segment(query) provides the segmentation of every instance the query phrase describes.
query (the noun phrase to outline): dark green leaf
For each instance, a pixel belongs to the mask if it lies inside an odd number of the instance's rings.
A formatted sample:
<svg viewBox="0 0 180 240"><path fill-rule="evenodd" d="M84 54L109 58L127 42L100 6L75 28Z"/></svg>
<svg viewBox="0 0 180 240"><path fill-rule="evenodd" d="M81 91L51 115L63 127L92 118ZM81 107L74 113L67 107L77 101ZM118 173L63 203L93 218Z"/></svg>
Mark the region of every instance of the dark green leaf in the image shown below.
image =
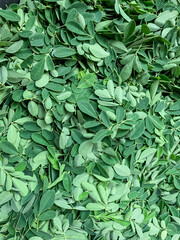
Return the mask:
<svg viewBox="0 0 180 240"><path fill-rule="evenodd" d="M39 80L42 76L44 72L44 67L45 61L43 58L42 60L34 65L31 71L31 78L34 80Z"/></svg>
<svg viewBox="0 0 180 240"><path fill-rule="evenodd" d="M124 36L125 42L131 35L132 37L132 33L133 34L135 30L136 24L134 20L131 20L127 25L124 31Z"/></svg>
<svg viewBox="0 0 180 240"><path fill-rule="evenodd" d="M75 54L76 53L75 50L62 46L59 47L54 49L53 53L52 53L55 57L59 58L63 58L71 56Z"/></svg>
<svg viewBox="0 0 180 240"><path fill-rule="evenodd" d="M141 137L145 130L144 120L142 120L138 122L135 126L131 133L130 138L132 140L136 139L140 137Z"/></svg>
<svg viewBox="0 0 180 240"><path fill-rule="evenodd" d="M95 134L95 135L92 140L94 142L92 143L97 143L103 139L103 138L107 136L108 130L104 129L101 130Z"/></svg>
<svg viewBox="0 0 180 240"><path fill-rule="evenodd" d="M49 144L47 140L41 135L39 134L33 133L31 136L33 141L41 145L48 146Z"/></svg>
<svg viewBox="0 0 180 240"><path fill-rule="evenodd" d="M12 155L16 155L17 153L17 149L12 145L13 144L9 142L4 140L5 141L0 142L0 150L5 153Z"/></svg>
<svg viewBox="0 0 180 240"><path fill-rule="evenodd" d="M0 12L0 16L4 18L9 21L15 22L19 22L21 19L16 13L10 10L2 10L1 8Z"/></svg>
<svg viewBox="0 0 180 240"><path fill-rule="evenodd" d="M56 214L56 212L52 210L49 210L45 212L40 215L38 219L40 221L45 221L50 220L54 218L55 218Z"/></svg>
<svg viewBox="0 0 180 240"><path fill-rule="evenodd" d="M49 190L43 194L41 199L40 201L39 212L40 214L44 212L50 208L51 208L54 203L55 199L55 194L54 190Z"/></svg>
<svg viewBox="0 0 180 240"><path fill-rule="evenodd" d="M87 35L87 33L86 32L78 22L70 21L66 23L66 26L68 30L79 35Z"/></svg>
<svg viewBox="0 0 180 240"><path fill-rule="evenodd" d="M94 118L97 118L97 113L96 112L90 103L81 101L80 101L78 102L77 103L77 104L80 110L84 113Z"/></svg>

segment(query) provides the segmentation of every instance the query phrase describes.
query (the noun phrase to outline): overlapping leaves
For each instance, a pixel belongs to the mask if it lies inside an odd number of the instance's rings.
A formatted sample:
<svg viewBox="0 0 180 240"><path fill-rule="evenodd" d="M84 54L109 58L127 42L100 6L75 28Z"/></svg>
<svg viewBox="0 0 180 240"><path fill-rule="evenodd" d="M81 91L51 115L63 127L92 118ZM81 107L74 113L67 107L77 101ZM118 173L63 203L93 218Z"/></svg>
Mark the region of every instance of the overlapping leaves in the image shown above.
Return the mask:
<svg viewBox="0 0 180 240"><path fill-rule="evenodd" d="M29 0L12 5L6 10L0 10L0 44L1 48L0 59L0 134L0 239L28 239L32 240L51 239L145 239L178 240L180 235L180 215L179 211L180 199L179 158L180 109L179 86L180 61L179 34L179 1L99 1L56 1L52 0L36 1Z"/></svg>

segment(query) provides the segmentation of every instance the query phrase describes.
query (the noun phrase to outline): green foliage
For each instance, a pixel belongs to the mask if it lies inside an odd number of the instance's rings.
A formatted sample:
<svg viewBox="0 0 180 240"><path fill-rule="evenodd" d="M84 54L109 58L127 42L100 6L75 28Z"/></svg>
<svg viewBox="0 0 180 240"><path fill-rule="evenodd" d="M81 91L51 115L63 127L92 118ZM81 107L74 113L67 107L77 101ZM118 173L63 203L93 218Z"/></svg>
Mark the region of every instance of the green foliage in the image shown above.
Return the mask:
<svg viewBox="0 0 180 240"><path fill-rule="evenodd" d="M180 4L179 0L159 1L81 0L21 0L19 5L13 4L6 10L0 10L0 216L0 240L10 239L23 240L65 239L84 240L92 239L97 240L178 240L180 236L180 98L179 90L180 62Z"/></svg>

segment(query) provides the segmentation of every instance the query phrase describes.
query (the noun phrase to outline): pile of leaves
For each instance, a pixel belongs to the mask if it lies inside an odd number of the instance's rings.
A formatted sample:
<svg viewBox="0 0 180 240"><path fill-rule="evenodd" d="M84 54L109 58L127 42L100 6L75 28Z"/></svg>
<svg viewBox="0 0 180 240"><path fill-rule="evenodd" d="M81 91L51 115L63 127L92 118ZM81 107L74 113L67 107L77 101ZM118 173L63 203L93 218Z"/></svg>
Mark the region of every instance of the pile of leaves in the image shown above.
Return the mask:
<svg viewBox="0 0 180 240"><path fill-rule="evenodd" d="M21 0L19 5L13 4L5 10L0 9L0 240L41 240L45 239L94 240L179 240L180 234L180 84L180 0L135 0L131 1L109 0Z"/></svg>

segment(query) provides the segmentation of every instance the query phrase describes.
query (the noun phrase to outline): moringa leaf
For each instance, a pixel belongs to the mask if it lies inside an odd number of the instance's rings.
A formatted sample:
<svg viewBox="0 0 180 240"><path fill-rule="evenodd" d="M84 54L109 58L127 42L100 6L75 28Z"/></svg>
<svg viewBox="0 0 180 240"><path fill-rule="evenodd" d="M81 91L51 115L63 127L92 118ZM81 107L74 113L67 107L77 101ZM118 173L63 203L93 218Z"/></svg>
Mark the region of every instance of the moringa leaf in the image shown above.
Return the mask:
<svg viewBox="0 0 180 240"><path fill-rule="evenodd" d="M0 16L7 20L7 21L18 22L22 19L18 16L18 14L10 10L4 10L0 9Z"/></svg>
<svg viewBox="0 0 180 240"><path fill-rule="evenodd" d="M75 50L62 46L59 47L54 49L55 50L51 53L56 57L59 58L63 58L71 56L75 54L76 53Z"/></svg>
<svg viewBox="0 0 180 240"><path fill-rule="evenodd" d="M12 181L15 188L17 189L21 196L26 196L28 193L28 189L26 184L21 180L16 178L12 178Z"/></svg>
<svg viewBox="0 0 180 240"><path fill-rule="evenodd" d="M86 74L84 77L83 76L79 82L78 87L79 88L85 89L86 88L92 87L97 80L97 78L96 74L92 73L88 73L90 74Z"/></svg>
<svg viewBox="0 0 180 240"><path fill-rule="evenodd" d="M54 218L55 218L56 214L56 212L52 210L49 210L45 212L40 215L38 219L40 221L45 221L50 220Z"/></svg>
<svg viewBox="0 0 180 240"><path fill-rule="evenodd" d="M131 133L130 138L132 140L139 138L144 133L145 129L144 120L140 120L135 126Z"/></svg>
<svg viewBox="0 0 180 240"><path fill-rule="evenodd" d="M91 211L98 211L106 209L105 208L105 207L103 204L99 203L88 203L86 206L87 209Z"/></svg>
<svg viewBox="0 0 180 240"><path fill-rule="evenodd" d="M126 177L130 176L131 172L130 174L130 170L126 165L122 165L116 164L114 166L115 173L116 172L119 176Z"/></svg>
<svg viewBox="0 0 180 240"><path fill-rule="evenodd" d="M92 140L93 143L97 143L103 139L103 138L107 136L108 130L104 129L103 129L99 131L98 131L95 135Z"/></svg>
<svg viewBox="0 0 180 240"><path fill-rule="evenodd" d="M12 193L7 191L4 191L0 193L0 206L6 203L10 200L12 199L13 195Z"/></svg>
<svg viewBox="0 0 180 240"><path fill-rule="evenodd" d="M43 194L41 199L40 201L39 212L40 214L51 208L54 203L55 199L55 194L54 190L49 190L47 191Z"/></svg>
<svg viewBox="0 0 180 240"><path fill-rule="evenodd" d="M96 112L90 103L82 101L78 101L80 102L77 102L77 104L80 110L86 114L94 118L97 118L97 116Z"/></svg>
<svg viewBox="0 0 180 240"><path fill-rule="evenodd" d="M0 144L0 150L5 153L12 155L17 155L18 151L17 153L17 150L13 144L5 140L3 141L1 141Z"/></svg>
<svg viewBox="0 0 180 240"><path fill-rule="evenodd" d="M47 146L49 145L48 141L41 135L36 133L33 133L31 136L33 141L39 144Z"/></svg>
<svg viewBox="0 0 180 240"><path fill-rule="evenodd" d="M135 30L136 24L134 20L131 20L127 25L124 31L124 37L125 41L133 34Z"/></svg>
<svg viewBox="0 0 180 240"><path fill-rule="evenodd" d="M85 35L86 37L87 33L86 32L81 25L77 22L72 21L68 21L66 24L67 29L70 31L79 35L83 35L84 36Z"/></svg>
<svg viewBox="0 0 180 240"><path fill-rule="evenodd" d="M93 145L93 142L90 140L86 140L88 141L85 141L80 145L79 150L79 154L83 156L88 156L86 155L92 152Z"/></svg>
<svg viewBox="0 0 180 240"><path fill-rule="evenodd" d="M19 51L23 44L23 42L24 41L20 40L14 43L9 47L6 49L6 52L11 54L15 53Z"/></svg>
<svg viewBox="0 0 180 240"><path fill-rule="evenodd" d="M42 33L36 33L32 34L29 38L29 39L31 46L35 47L39 47L44 45L44 34Z"/></svg>
<svg viewBox="0 0 180 240"><path fill-rule="evenodd" d="M22 0L5 7L0 1L0 68L0 234L0 239L28 239L32 240L51 239L75 239L79 240L98 239L156 239L179 240L179 230L180 182L179 178L180 120L179 80L180 74L179 19L179 1L174 0L164 1L122 1L118 0L102 1L78 0L74 1L66 0Z"/></svg>
<svg viewBox="0 0 180 240"><path fill-rule="evenodd" d="M37 63L32 67L31 74L31 78L34 80L38 80L42 77L44 72L44 67L45 61L43 58L41 61Z"/></svg>

